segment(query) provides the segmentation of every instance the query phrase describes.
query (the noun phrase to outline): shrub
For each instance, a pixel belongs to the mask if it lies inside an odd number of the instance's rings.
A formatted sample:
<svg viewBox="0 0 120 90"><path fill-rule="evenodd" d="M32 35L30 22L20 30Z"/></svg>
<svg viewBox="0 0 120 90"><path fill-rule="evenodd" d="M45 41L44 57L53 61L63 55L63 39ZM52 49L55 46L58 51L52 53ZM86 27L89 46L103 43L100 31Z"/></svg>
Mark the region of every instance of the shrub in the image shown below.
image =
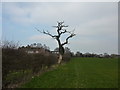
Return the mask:
<svg viewBox="0 0 120 90"><path fill-rule="evenodd" d="M32 77L32 75L36 75L40 72L44 72L44 71L52 66L52 65L57 64L57 55L52 53L51 54L49 50L42 53L28 53L24 50L27 48L22 47L24 48L20 49L16 46L19 46L14 44L15 43L8 42L8 43L6 42L4 46L3 44L2 53L2 74L3 78L2 76L3 81L2 84L3 88L6 87L10 87L8 86L12 87L12 85L22 82L26 81ZM63 56L63 62L66 62L70 60L71 55L68 53ZM29 49L28 47L27 50ZM45 49L40 49L43 50Z"/></svg>
<svg viewBox="0 0 120 90"><path fill-rule="evenodd" d="M52 54L47 52L47 55L46 53L40 54L41 53L36 54L32 53L34 54L29 54L24 50L18 49L14 47L15 45L12 43L10 46L7 42L8 45L4 45L4 47L2 49L2 76L3 82L2 84L3 88L6 87L10 86L9 85L18 83L23 81L23 79L24 77L24 80L26 80L25 78L32 76L31 75L32 74L38 74L36 73L43 71L44 69L42 68L48 67L48 69L51 65L56 64L57 60L57 57L56 56ZM27 73L29 75L26 77L26 76ZM27 71L32 71L30 72L25 72ZM14 46L12 47L13 44ZM30 73L31 73L30 75L29 74Z"/></svg>

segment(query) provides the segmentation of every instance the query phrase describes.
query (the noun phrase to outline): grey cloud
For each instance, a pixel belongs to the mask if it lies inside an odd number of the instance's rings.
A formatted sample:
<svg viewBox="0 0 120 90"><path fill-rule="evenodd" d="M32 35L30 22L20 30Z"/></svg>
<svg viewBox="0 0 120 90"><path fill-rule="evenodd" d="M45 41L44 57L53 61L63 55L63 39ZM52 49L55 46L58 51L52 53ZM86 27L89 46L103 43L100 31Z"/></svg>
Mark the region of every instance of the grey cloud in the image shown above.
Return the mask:
<svg viewBox="0 0 120 90"><path fill-rule="evenodd" d="M56 21L63 20L70 26L68 29L71 30L75 28L76 28L76 31L75 32L78 36L70 40L71 45L67 45L69 46L75 51L80 50L85 51L106 52L113 53L117 53L117 48L118 50L117 43L117 21L118 17L117 8L117 3L113 2L104 2L100 3L96 2L91 2L81 3L83 2L77 3L67 3L63 2L65 3L23 3L25 4L16 3L6 4L5 8L8 12L5 11L5 13L9 14L13 22L16 22L24 25L25 24L27 23L28 25L35 24L46 24L50 26L55 25ZM48 46L49 44L52 48L52 45L48 43Z"/></svg>

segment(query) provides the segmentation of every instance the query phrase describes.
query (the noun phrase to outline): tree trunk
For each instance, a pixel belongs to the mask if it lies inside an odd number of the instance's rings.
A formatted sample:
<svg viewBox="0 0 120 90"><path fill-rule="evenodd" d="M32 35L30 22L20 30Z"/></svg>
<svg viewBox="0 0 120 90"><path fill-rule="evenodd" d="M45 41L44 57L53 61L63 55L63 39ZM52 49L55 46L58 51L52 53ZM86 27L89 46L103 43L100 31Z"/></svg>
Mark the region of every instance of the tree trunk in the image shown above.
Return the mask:
<svg viewBox="0 0 120 90"><path fill-rule="evenodd" d="M62 60L63 57L60 53L59 55L58 64L60 64Z"/></svg>

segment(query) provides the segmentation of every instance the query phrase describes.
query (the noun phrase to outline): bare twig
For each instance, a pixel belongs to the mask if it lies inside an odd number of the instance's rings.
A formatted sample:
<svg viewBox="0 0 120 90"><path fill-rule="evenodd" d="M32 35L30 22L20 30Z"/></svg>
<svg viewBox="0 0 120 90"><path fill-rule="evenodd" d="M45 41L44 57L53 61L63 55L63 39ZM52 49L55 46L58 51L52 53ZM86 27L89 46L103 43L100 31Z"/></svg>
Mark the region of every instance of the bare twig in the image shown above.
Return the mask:
<svg viewBox="0 0 120 90"><path fill-rule="evenodd" d="M42 33L40 30L35 27L35 29L41 33Z"/></svg>
<svg viewBox="0 0 120 90"><path fill-rule="evenodd" d="M41 33L43 33L52 37L52 38L56 38L58 36L50 34L50 32L46 31L42 30L44 31L41 31L35 27L35 29Z"/></svg>

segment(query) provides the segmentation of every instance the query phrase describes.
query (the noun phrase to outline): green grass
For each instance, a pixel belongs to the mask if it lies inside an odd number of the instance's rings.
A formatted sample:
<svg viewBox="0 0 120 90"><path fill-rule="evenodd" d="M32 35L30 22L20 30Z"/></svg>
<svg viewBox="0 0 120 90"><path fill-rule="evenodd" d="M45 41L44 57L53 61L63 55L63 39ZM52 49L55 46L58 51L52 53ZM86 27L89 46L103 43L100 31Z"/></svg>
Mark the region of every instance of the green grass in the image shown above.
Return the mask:
<svg viewBox="0 0 120 90"><path fill-rule="evenodd" d="M29 79L31 75L32 77L32 71L30 70L24 70L24 73L23 70L19 71L15 72L17 71L12 72L9 72L9 75L8 73L4 80L4 82L11 84L15 84L22 81L22 80L26 80L29 76Z"/></svg>
<svg viewBox="0 0 120 90"><path fill-rule="evenodd" d="M117 59L113 58L112 59L104 58L72 58L72 60L66 64L60 66L54 70L52 71L47 72L39 76L35 77L29 82L21 86L23 88L117 88L118 86L118 75L117 77L118 72Z"/></svg>

